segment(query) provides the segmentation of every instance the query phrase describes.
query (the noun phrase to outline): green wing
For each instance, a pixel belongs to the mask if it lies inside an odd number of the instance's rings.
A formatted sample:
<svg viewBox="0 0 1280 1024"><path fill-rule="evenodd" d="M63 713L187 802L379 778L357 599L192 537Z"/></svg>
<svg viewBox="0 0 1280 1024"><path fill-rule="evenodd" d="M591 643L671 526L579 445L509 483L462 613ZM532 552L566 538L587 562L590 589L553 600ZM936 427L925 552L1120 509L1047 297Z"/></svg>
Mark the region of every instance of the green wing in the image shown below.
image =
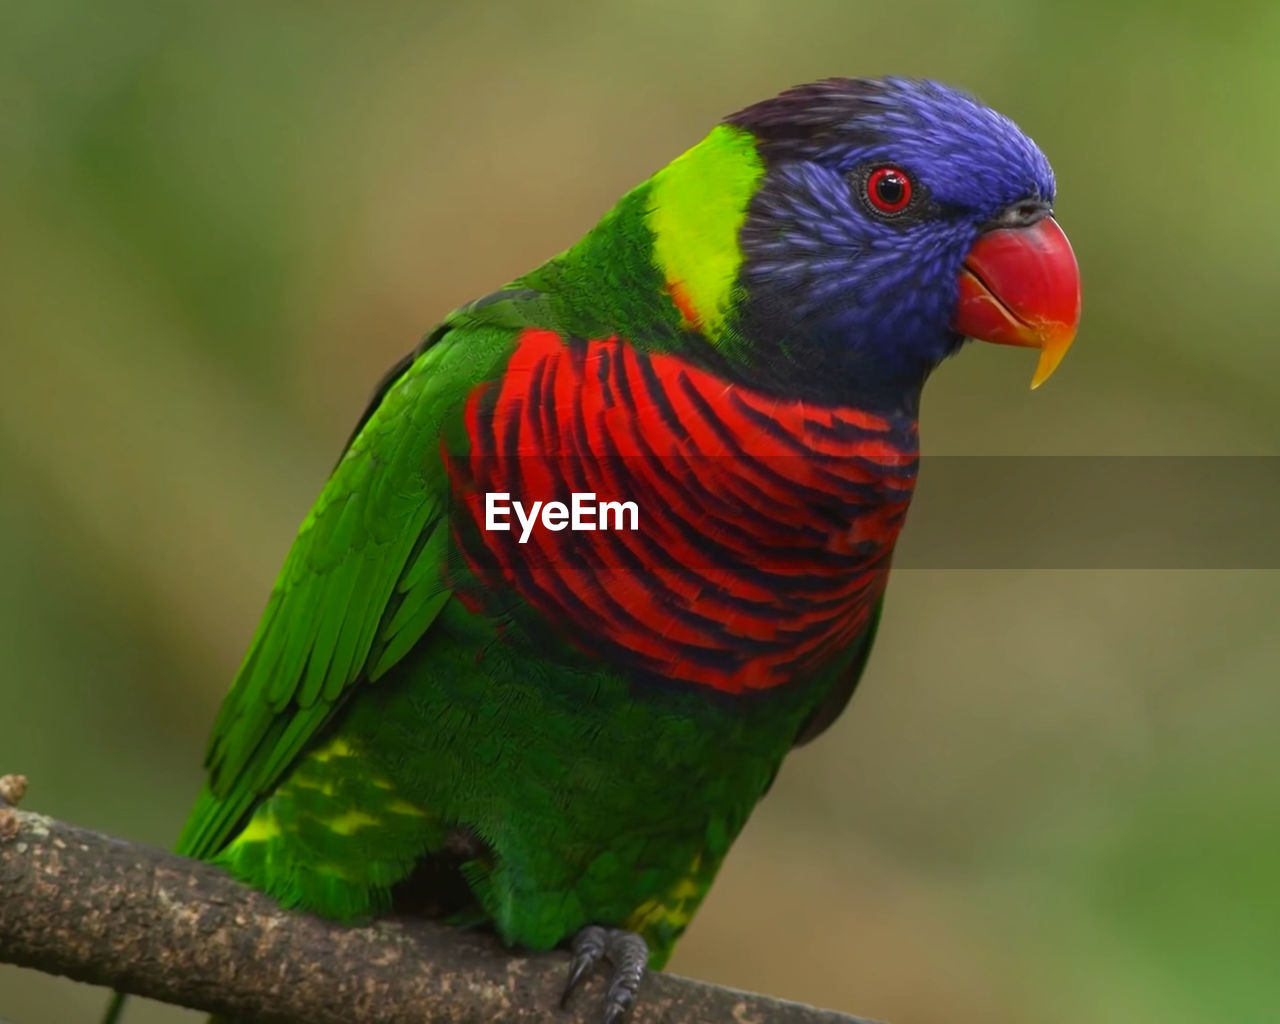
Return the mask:
<svg viewBox="0 0 1280 1024"><path fill-rule="evenodd" d="M296 538L278 578L245 659L216 719L206 759L208 779L178 841L178 852L207 859L222 847L354 689L377 680L422 637L451 595L441 576L449 542L447 473L440 455L440 436L474 385L498 372L511 347L513 332L451 319L388 374Z"/></svg>

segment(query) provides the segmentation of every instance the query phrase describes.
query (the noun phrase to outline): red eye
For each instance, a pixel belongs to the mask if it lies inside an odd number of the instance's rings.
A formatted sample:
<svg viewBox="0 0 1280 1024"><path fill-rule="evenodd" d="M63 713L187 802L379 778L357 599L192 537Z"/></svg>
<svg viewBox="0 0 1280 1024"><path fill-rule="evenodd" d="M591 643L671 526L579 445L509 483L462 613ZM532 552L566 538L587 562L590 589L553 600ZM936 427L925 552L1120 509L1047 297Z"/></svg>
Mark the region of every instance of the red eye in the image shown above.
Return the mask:
<svg viewBox="0 0 1280 1024"><path fill-rule="evenodd" d="M884 213L892 214L899 213L907 207L911 200L913 191L911 181L905 171L893 166L875 168L868 177L866 185L867 198L875 209Z"/></svg>

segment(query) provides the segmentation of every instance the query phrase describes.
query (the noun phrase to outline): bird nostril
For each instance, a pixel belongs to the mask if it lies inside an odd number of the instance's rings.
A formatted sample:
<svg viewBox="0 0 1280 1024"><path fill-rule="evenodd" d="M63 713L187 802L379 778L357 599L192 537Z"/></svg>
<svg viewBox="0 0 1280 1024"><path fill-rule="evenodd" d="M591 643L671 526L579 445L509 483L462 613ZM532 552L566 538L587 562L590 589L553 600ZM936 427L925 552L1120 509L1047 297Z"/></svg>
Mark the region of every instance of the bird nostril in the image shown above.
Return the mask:
<svg viewBox="0 0 1280 1024"><path fill-rule="evenodd" d="M1040 199L1025 199L1011 205L993 222L992 226L1005 227L1027 227L1050 215L1050 207Z"/></svg>

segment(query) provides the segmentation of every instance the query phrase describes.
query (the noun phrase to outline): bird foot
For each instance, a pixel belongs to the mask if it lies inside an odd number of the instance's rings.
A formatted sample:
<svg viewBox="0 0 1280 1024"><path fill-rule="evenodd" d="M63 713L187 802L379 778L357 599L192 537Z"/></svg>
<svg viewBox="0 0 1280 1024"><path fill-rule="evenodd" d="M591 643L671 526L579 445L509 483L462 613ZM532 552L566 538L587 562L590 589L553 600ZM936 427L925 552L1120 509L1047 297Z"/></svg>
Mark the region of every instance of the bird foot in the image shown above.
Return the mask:
<svg viewBox="0 0 1280 1024"><path fill-rule="evenodd" d="M607 960L612 968L604 1005L603 1024L617 1024L624 1019L635 1001L638 988L645 972L648 959L648 948L644 939L636 933L620 929L610 929L593 925L580 930L571 942L572 959L566 986L560 1002L563 1007L586 974L603 960Z"/></svg>

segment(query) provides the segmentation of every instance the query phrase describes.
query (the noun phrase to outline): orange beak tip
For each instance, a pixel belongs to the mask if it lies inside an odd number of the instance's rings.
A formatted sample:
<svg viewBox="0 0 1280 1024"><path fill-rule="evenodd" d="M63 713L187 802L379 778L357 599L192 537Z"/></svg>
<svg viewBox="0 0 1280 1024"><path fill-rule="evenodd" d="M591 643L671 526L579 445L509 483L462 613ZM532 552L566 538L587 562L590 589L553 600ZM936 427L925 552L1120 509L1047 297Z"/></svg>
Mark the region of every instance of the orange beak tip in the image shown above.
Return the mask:
<svg viewBox="0 0 1280 1024"><path fill-rule="evenodd" d="M1039 359L1031 383L1031 389L1036 390L1053 374L1064 358L1075 336L1075 327L1065 330L1060 328L1056 331L1047 332L1041 343Z"/></svg>

